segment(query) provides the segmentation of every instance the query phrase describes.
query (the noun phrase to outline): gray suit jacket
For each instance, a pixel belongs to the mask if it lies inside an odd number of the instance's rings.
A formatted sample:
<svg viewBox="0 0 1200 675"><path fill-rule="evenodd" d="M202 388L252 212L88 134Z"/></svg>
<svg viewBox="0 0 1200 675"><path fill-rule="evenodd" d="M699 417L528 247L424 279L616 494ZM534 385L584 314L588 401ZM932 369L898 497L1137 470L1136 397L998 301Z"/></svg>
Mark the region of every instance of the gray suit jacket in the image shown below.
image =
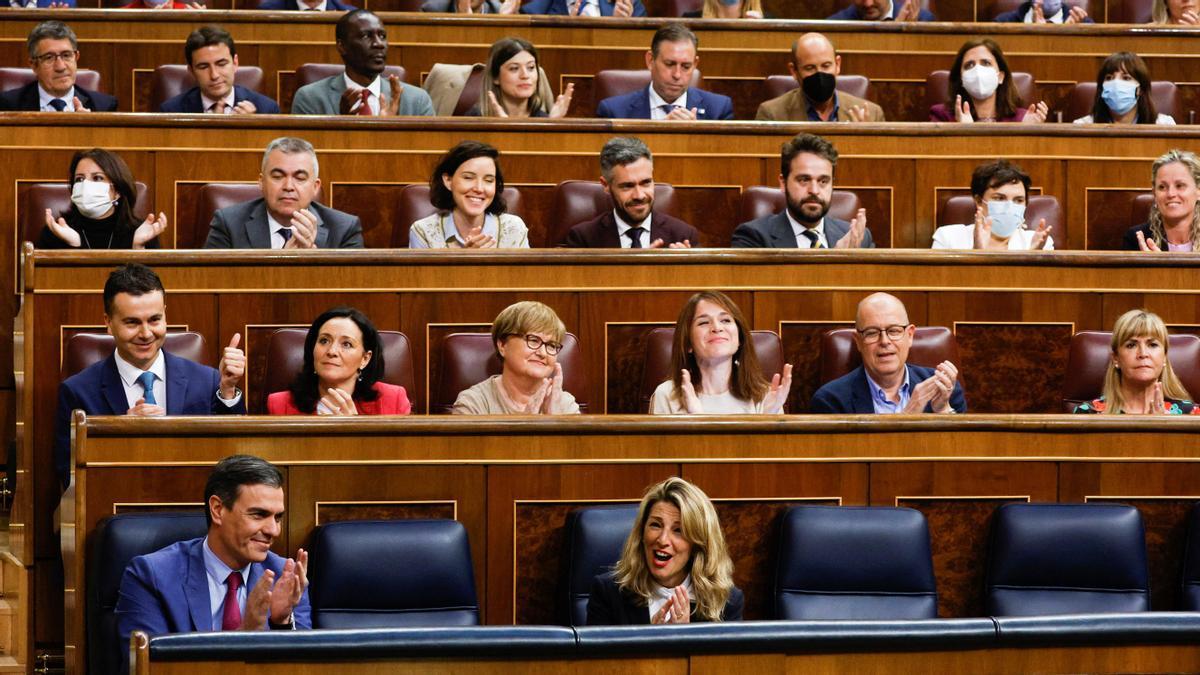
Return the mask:
<svg viewBox="0 0 1200 675"><path fill-rule="evenodd" d="M292 101L291 114L326 115L338 115L341 97L346 88L344 75L340 73L304 86L297 91ZM404 116L435 116L430 96L422 88L405 83L402 88L399 115ZM381 87L381 97L385 106L390 98L390 87L385 77Z"/></svg>
<svg viewBox="0 0 1200 675"><path fill-rule="evenodd" d="M784 210L778 213L738 225L732 236L731 248L798 248L796 236ZM849 223L836 219L826 215L824 228L827 241L831 248L849 232ZM874 243L869 228L864 234L861 248L874 248Z"/></svg>
<svg viewBox="0 0 1200 675"><path fill-rule="evenodd" d="M209 249L271 249L271 236L265 201L260 198L227 207L215 212L204 248ZM318 218L318 228L315 241L317 248L364 248L361 223L358 217L313 202L308 209Z"/></svg>

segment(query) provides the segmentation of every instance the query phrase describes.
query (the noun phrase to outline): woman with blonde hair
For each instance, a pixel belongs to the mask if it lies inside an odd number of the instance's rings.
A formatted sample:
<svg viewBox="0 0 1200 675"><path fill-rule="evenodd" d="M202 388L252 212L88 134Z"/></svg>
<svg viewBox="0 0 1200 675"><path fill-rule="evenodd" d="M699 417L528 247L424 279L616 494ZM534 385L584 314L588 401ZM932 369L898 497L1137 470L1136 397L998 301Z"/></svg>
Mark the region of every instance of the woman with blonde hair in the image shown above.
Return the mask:
<svg viewBox="0 0 1200 675"><path fill-rule="evenodd" d="M1101 398L1080 405L1075 409L1076 413L1167 415L1200 414L1200 409L1192 403L1190 395L1172 369L1168 357L1168 333L1162 319L1155 314L1144 310L1131 310L1118 318L1114 325L1111 344L1112 356L1106 373Z"/></svg>
<svg viewBox="0 0 1200 675"><path fill-rule="evenodd" d="M1158 158L1152 166L1152 185L1154 199L1147 222L1132 228L1125 233L1122 248L1126 250L1187 252L1200 251L1200 211L1197 207L1197 201L1200 196L1200 159L1190 151L1172 149Z"/></svg>
<svg viewBox="0 0 1200 675"><path fill-rule="evenodd" d="M651 397L650 414L781 414L790 390L792 367L788 364L768 382L763 377L750 331L742 312L728 296L716 291L706 291L694 294L682 309L676 323L671 361L672 379L660 383Z"/></svg>
<svg viewBox="0 0 1200 675"><path fill-rule="evenodd" d="M682 13L682 18L706 18L739 19L743 18L760 19L765 17L761 0L704 0L703 9L690 11Z"/></svg>
<svg viewBox="0 0 1200 675"><path fill-rule="evenodd" d="M1200 25L1200 13L1198 9L1196 0L1154 0L1152 11L1152 23L1158 24L1181 25Z"/></svg>
<svg viewBox="0 0 1200 675"><path fill-rule="evenodd" d="M626 540L620 559L612 571L599 575L594 579L587 607L587 625L627 625L727 621L741 621L744 602L743 593L732 583L733 564L728 554L716 511L706 494L698 487L678 477L671 477L649 488L640 504L635 525Z"/></svg>

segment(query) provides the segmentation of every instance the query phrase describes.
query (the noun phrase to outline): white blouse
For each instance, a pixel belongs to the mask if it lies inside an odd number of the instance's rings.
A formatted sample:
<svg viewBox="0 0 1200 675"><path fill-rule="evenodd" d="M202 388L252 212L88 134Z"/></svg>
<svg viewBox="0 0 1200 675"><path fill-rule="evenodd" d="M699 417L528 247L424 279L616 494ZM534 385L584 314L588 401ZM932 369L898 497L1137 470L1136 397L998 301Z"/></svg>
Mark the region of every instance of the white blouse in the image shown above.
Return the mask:
<svg viewBox="0 0 1200 675"><path fill-rule="evenodd" d="M974 225L957 224L938 227L933 236L932 249L974 249ZM1008 250L1030 250L1034 231L1023 227L1014 232L1008 241ZM1052 235L1047 234L1046 243L1043 250L1055 250Z"/></svg>
<svg viewBox="0 0 1200 675"><path fill-rule="evenodd" d="M762 400L756 403L738 399L730 392L719 394L697 394L705 414L763 414L763 404ZM650 401L650 414L687 414L686 407L681 398L674 395L674 380L667 380L659 385L655 390Z"/></svg>

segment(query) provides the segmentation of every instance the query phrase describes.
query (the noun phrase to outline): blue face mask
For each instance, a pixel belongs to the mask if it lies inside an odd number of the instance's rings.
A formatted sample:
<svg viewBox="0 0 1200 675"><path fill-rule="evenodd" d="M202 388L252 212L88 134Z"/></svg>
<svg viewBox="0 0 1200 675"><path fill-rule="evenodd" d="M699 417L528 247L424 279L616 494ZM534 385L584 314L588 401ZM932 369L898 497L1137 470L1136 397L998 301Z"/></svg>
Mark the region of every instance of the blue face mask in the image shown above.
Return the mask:
<svg viewBox="0 0 1200 675"><path fill-rule="evenodd" d="M999 239L1008 239L1016 232L1024 221L1025 205L1009 201L987 201L988 215L992 221L991 234Z"/></svg>
<svg viewBox="0 0 1200 675"><path fill-rule="evenodd" d="M1043 16L1048 19L1058 13L1063 8L1063 0L1044 0L1042 6Z"/></svg>
<svg viewBox="0 0 1200 675"><path fill-rule="evenodd" d="M1138 82L1131 80L1114 79L1103 82L1101 97L1111 112L1117 115L1122 115L1130 111L1137 104L1138 96Z"/></svg>

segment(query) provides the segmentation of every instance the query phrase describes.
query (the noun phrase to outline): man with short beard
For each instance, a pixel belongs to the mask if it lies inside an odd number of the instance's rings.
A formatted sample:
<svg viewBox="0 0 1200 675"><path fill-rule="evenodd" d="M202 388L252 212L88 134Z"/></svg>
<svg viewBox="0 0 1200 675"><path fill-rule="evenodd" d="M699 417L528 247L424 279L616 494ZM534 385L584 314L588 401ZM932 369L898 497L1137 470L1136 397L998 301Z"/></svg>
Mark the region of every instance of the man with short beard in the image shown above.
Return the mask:
<svg viewBox="0 0 1200 675"><path fill-rule="evenodd" d="M641 140L634 138L612 138L603 148L600 156L601 184L612 199L613 209L571 228L564 244L569 248L691 248L693 244L699 244L698 234L694 227L674 217L653 211L654 197L653 160L649 149Z"/></svg>
<svg viewBox="0 0 1200 675"><path fill-rule="evenodd" d="M788 204L782 212L741 224L734 230L731 246L737 248L874 248L871 232L866 229L866 209L860 209L851 223L827 216L833 192L833 173L838 157L836 149L826 139L802 132L782 147L780 185Z"/></svg>

